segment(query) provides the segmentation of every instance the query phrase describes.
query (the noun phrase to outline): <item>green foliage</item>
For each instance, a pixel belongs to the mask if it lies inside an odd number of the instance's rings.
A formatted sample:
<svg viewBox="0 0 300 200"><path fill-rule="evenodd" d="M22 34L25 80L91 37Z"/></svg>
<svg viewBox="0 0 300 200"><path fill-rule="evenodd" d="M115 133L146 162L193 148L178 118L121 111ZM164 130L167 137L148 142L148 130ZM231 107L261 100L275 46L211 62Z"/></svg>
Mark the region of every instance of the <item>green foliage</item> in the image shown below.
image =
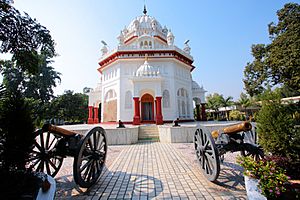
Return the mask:
<svg viewBox="0 0 300 200"><path fill-rule="evenodd" d="M85 121L87 120L88 108L88 96L84 94L78 93L73 94L73 91L67 90L63 95L59 96L53 100L50 104L49 109L48 107L49 118L57 118L62 119L66 121L73 122Z"/></svg>
<svg viewBox="0 0 300 200"><path fill-rule="evenodd" d="M224 107L225 107L227 120L229 120L229 111L227 111L227 107L232 106L234 104L233 99L234 98L230 96L226 98L223 97L223 95L221 95L220 102L221 106Z"/></svg>
<svg viewBox="0 0 300 200"><path fill-rule="evenodd" d="M0 53L7 53L12 54L12 59L5 61L0 59L0 71L3 77L3 84L8 92L12 93L19 90L27 100L31 99L30 103L34 116L35 122L39 122L45 115L45 106L53 97L53 89L60 80L60 73L56 72L50 65L52 61L49 60L56 55L54 47L54 42L49 31L35 20L31 19L28 14L22 14L12 6L12 1L8 0L0 0Z"/></svg>
<svg viewBox="0 0 300 200"><path fill-rule="evenodd" d="M269 24L269 32L271 43L269 44L260 44L252 45L251 51L254 58L252 62L247 63L244 72L244 83L247 93L251 96L259 94L269 86L276 86L282 84L295 92L300 93L300 19L300 6L296 3L288 3L282 9L277 12L278 20L277 25L273 22Z"/></svg>
<svg viewBox="0 0 300 200"><path fill-rule="evenodd" d="M240 98L237 103L239 105L244 109L245 109L251 105L251 103L250 99L246 94L242 93L240 94Z"/></svg>
<svg viewBox="0 0 300 200"><path fill-rule="evenodd" d="M55 72L52 67L49 67L49 59L55 56L54 42L49 31L26 13L22 15L19 11L12 6L13 0L0 0L0 54L6 53L11 54L12 59L7 61L0 59L0 71L3 76L3 83L0 87L0 157L1 173L11 172L24 169L34 142L34 128L32 116L37 116L32 114L31 107L34 102L38 104L49 101L53 94L52 87L56 86L56 81L59 80L59 73ZM29 102L29 98L35 99ZM25 96L30 97L26 100Z"/></svg>
<svg viewBox="0 0 300 200"><path fill-rule="evenodd" d="M284 104L277 98L270 98L275 93L271 93L266 95L268 100L263 101L262 107L257 116L258 135L260 144L262 145L265 150L273 154L273 155L286 156L296 162L300 162L300 128L295 128L296 120L293 115L299 110L300 106L291 104Z"/></svg>
<svg viewBox="0 0 300 200"><path fill-rule="evenodd" d="M245 169L244 174L250 177L258 179L259 181L258 187L260 188L262 192L268 199L271 198L275 198L279 197L282 193L286 191L286 189L284 185L288 180L288 178L285 174L285 170L277 166L275 162L267 160L255 160L250 156L246 157L238 157L237 162Z"/></svg>
<svg viewBox="0 0 300 200"><path fill-rule="evenodd" d="M39 60L39 55L42 54L46 56L46 58L51 58L55 56L54 42L51 36L49 31L43 26L38 23L35 19L31 19L31 17L26 13L23 15L16 9L11 5L12 1L6 0L0 0L0 53L8 53L12 54L12 60L21 70L30 72L31 73L36 73L38 68Z"/></svg>
<svg viewBox="0 0 300 200"><path fill-rule="evenodd" d="M231 100L234 99L230 96L228 97L224 97L224 96L217 93L213 93L215 94L211 94L206 97L207 107L209 109L215 110L214 111L214 113L212 117L215 119L219 119L219 108L221 107L225 107L225 109L230 106L234 104L235 103ZM226 111L227 119L229 118L229 113L227 112Z"/></svg>
<svg viewBox="0 0 300 200"><path fill-rule="evenodd" d="M5 98L1 100L0 105L0 144L1 148L0 153L0 167L9 170L24 170L25 168L26 160L28 157L34 141L34 134L33 136L34 129L33 122L29 108L21 94L17 91L13 93L8 93Z"/></svg>
<svg viewBox="0 0 300 200"><path fill-rule="evenodd" d="M46 57L43 55L39 55L39 62L36 74L31 74L24 71L17 66L14 62L10 61L4 61L2 67L3 83L8 90L13 91L19 90L23 93L26 98L33 98L37 100L41 100L42 103L48 102L53 96L53 87L56 87L58 81L60 81L60 73L55 71L53 67L49 66L51 62L46 60Z"/></svg>
<svg viewBox="0 0 300 200"><path fill-rule="evenodd" d="M245 115L241 112L237 110L233 110L229 112L229 119L231 120L240 121L244 121L245 119Z"/></svg>

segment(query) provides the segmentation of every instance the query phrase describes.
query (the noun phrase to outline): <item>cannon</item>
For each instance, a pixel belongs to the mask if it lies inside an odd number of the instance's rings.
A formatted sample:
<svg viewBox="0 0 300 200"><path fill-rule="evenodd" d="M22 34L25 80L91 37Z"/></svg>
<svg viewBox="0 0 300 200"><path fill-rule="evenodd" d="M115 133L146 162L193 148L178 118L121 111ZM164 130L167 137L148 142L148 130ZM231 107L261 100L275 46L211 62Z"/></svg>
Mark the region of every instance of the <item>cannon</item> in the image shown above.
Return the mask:
<svg viewBox="0 0 300 200"><path fill-rule="evenodd" d="M71 131L49 124L45 124L43 127L35 132L35 138L34 147L31 153L29 161L29 168L33 170L43 172L53 177L57 174L62 165L64 157L74 157L73 166L73 174L75 182L81 187L87 188L93 185L98 179L104 167L107 151L107 141L105 132L102 127L95 127L88 131L84 136Z"/></svg>
<svg viewBox="0 0 300 200"><path fill-rule="evenodd" d="M242 156L251 156L255 159L261 159L264 155L263 149L258 145L254 142L245 142L244 139L246 134L250 134L253 135L251 122L244 122L239 124L227 127L221 130L212 131L211 133L203 127L197 128L194 135L194 146L196 155L198 160L200 164L200 167L203 173L208 180L213 182L217 180L220 172L220 162L225 153L230 152L235 152L240 151Z"/></svg>

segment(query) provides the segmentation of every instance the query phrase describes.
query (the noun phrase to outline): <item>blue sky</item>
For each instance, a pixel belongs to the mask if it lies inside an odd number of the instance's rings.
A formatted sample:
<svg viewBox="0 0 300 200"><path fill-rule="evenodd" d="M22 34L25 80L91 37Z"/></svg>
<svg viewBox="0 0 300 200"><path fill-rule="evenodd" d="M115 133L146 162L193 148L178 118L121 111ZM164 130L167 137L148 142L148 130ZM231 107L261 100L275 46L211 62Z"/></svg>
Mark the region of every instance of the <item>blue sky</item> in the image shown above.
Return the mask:
<svg viewBox="0 0 300 200"><path fill-rule="evenodd" d="M166 25L175 34L175 44L182 49L185 40L190 39L191 53L194 58L195 69L192 74L194 79L207 90L207 94L215 92L238 99L240 94L243 90L243 71L246 63L252 60L250 49L252 44L261 43L270 43L267 26L271 21L277 22L276 11L282 8L284 4L291 1L278 0L274 1L268 0L216 0L212 1L204 0L146 0L148 14L156 18L162 26ZM27 12L31 17L36 19L50 30L52 36L56 43L56 49L59 56L54 59L55 70L62 73L62 82L55 90L56 95L62 94L66 90L73 90L80 93L84 87L95 87L100 76L97 70L98 66L98 60L100 56L101 40L106 41L111 49L117 46L118 42L116 38L120 31L136 17L142 14L144 0L87 0L45 0L41 1L33 0L15 0L14 6L21 11Z"/></svg>

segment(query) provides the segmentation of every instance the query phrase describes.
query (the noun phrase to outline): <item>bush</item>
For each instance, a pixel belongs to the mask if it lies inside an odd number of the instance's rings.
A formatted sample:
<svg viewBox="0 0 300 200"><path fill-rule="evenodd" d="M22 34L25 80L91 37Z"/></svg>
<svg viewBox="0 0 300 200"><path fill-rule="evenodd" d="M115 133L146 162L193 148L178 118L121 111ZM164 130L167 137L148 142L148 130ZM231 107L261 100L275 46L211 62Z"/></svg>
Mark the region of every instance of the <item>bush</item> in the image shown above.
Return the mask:
<svg viewBox="0 0 300 200"><path fill-rule="evenodd" d="M244 174L248 176L259 180L258 185L262 192L268 199L272 199L280 197L282 193L286 191L285 185L288 181L288 177L285 174L285 170L280 167L276 165L276 163L271 160L255 160L250 156L246 157L238 157L238 163L245 169Z"/></svg>
<svg viewBox="0 0 300 200"><path fill-rule="evenodd" d="M33 121L31 117L31 113L29 108L24 99L21 95L19 91L8 93L6 96L0 103L0 164L0 168L3 168L7 170L25 170L26 162L33 147L34 141L34 128Z"/></svg>
<svg viewBox="0 0 300 200"><path fill-rule="evenodd" d="M278 98L273 100L263 101L262 107L257 116L257 122L259 143L265 150L273 155L279 155L277 156L287 157L291 161L290 166L294 167L300 164L300 129L295 127L296 123L296 119L293 117L295 113L295 108L298 109L300 108L296 106L291 104L283 104Z"/></svg>
<svg viewBox="0 0 300 200"><path fill-rule="evenodd" d="M230 110L229 116L230 120L240 121L244 121L245 119L245 115L241 112L237 110L232 110L231 112Z"/></svg>

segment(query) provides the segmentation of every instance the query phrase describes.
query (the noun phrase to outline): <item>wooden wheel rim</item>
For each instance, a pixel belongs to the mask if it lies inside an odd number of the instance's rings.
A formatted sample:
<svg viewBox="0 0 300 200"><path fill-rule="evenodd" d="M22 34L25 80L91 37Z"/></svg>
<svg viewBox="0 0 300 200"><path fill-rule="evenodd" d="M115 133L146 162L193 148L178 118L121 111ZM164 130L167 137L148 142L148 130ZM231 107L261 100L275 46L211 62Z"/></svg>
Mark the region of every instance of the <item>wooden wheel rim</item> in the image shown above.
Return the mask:
<svg viewBox="0 0 300 200"><path fill-rule="evenodd" d="M104 129L100 127L96 127L91 130L88 133L81 141L79 145L80 147L75 155L73 168L74 172L74 177L75 181L79 186L87 188L94 184L98 179L103 169L105 163L107 151L107 146L106 135Z"/></svg>
<svg viewBox="0 0 300 200"><path fill-rule="evenodd" d="M196 130L194 137L194 145L197 158L199 162L204 175L205 175L207 179L211 181L215 181L218 178L220 170L220 162L218 153L213 139L211 135L208 131L204 131L200 128Z"/></svg>
<svg viewBox="0 0 300 200"><path fill-rule="evenodd" d="M34 147L31 153L30 152L30 157L28 161L29 169L36 171L45 173L53 177L57 174L62 165L63 161L64 158L55 154L54 150L55 146L59 140L60 138L59 136L55 135L50 132L43 132L42 130L38 130L36 133L36 138L34 143Z"/></svg>

